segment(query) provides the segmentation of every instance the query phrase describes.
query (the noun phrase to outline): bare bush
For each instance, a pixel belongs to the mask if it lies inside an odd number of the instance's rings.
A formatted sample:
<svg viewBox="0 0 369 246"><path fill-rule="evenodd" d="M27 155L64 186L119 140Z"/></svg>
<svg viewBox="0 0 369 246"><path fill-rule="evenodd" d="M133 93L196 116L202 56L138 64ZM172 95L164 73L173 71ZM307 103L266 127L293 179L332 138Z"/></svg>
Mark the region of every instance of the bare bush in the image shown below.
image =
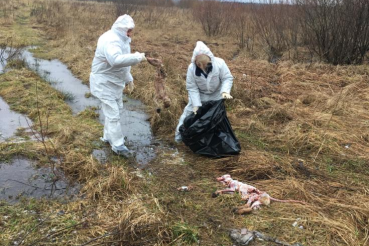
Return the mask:
<svg viewBox="0 0 369 246"><path fill-rule="evenodd" d="M145 5L162 6L172 6L175 4L171 1L173 0L98 0L98 2L112 2L116 4L135 5Z"/></svg>
<svg viewBox="0 0 369 246"><path fill-rule="evenodd" d="M299 7L301 15L300 21L302 29L302 33L304 41L310 50L318 55L324 61L334 64L358 64L362 63L369 48L369 1L365 0L296 0L296 3Z"/></svg>
<svg viewBox="0 0 369 246"><path fill-rule="evenodd" d="M163 24L167 23L169 19L173 16L171 12L173 12L170 8L166 8L153 6L149 6L149 7L144 9L140 12L143 17L144 24L150 27L159 27L163 26Z"/></svg>
<svg viewBox="0 0 369 246"><path fill-rule="evenodd" d="M199 0L179 0L176 5L181 8L193 8L198 1Z"/></svg>
<svg viewBox="0 0 369 246"><path fill-rule="evenodd" d="M173 1L164 0L146 1L148 0L136 1L116 0L112 2L114 2L116 9L116 15L117 17L124 14L128 14L132 16L137 18L137 19L141 17L144 23L151 27L155 27L160 26L165 23L166 23L171 14L172 9L169 7L173 6Z"/></svg>
<svg viewBox="0 0 369 246"><path fill-rule="evenodd" d="M7 38L7 39L0 43L0 64L5 64L12 60L19 59L23 51L23 48L15 44L11 38Z"/></svg>
<svg viewBox="0 0 369 246"><path fill-rule="evenodd" d="M233 30L240 48L247 46L247 42L254 39L248 35L252 34L252 29L255 28L259 42L267 54L269 62L276 62L283 56L288 55L288 58L300 61L306 57L300 57L300 51L309 51L311 57L316 55L321 60L333 64L359 64L363 62L369 49L369 0L282 0L278 1L270 0L265 0L260 4L246 5L242 4L232 9L231 13ZM213 16L201 21L206 26L208 20L212 25L216 25L217 21L211 23ZM209 6L206 11L213 11ZM201 16L206 16L203 12ZM251 20L252 24L247 21Z"/></svg>
<svg viewBox="0 0 369 246"><path fill-rule="evenodd" d="M205 1L199 2L195 5L193 10L193 14L196 19L201 23L202 28L207 36L216 36L225 33L228 29L230 25L230 15L232 7L232 3L223 3L213 0L203 0Z"/></svg>
<svg viewBox="0 0 369 246"><path fill-rule="evenodd" d="M233 28L232 29L236 37L237 42L240 49L244 49L245 47L248 51L252 51L253 49L256 32L256 31L255 27L251 19L252 17L251 9L249 5L239 4L234 4L231 16L232 16L232 24Z"/></svg>
<svg viewBox="0 0 369 246"><path fill-rule="evenodd" d="M138 6L133 4L128 4L121 2L115 2L116 12L116 16L120 16L126 14L128 14L132 16L132 17L136 15L138 10Z"/></svg>
<svg viewBox="0 0 369 246"><path fill-rule="evenodd" d="M30 16L35 17L38 23L46 23L50 26L55 27L59 27L64 26L63 22L65 22L65 19L63 19L61 13L63 13L63 7L64 3L63 2L55 1L45 1L47 2L40 1L36 1L32 3Z"/></svg>
<svg viewBox="0 0 369 246"><path fill-rule="evenodd" d="M291 36L292 32L292 23L297 22L293 17L291 8L295 8L287 3L289 2L281 0L277 5L274 0L266 0L263 4L259 5L253 5L252 10L253 8L253 21L262 42L266 45L268 57L270 62L275 62L282 57L283 53L288 50L292 46L291 37L296 38L297 33Z"/></svg>

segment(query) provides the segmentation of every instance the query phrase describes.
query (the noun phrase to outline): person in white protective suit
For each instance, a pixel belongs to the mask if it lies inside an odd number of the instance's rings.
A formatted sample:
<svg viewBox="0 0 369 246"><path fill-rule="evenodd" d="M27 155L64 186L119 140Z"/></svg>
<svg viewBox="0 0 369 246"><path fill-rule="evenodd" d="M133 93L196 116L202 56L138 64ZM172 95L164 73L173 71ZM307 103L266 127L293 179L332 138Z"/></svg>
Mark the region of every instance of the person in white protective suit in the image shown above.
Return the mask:
<svg viewBox="0 0 369 246"><path fill-rule="evenodd" d="M101 35L98 41L92 65L90 76L90 87L91 93L101 101L102 108L105 118L104 131L101 140L105 142L109 142L114 152L128 157L131 153L124 143L124 136L121 127L120 120L123 109L123 102L122 97L124 88L127 85L130 92L134 89L133 78L130 71L132 66L146 60L144 53L137 52L132 54L130 46L132 31L135 26L133 19L128 15L123 15L117 19L110 30Z"/></svg>
<svg viewBox="0 0 369 246"><path fill-rule="evenodd" d="M230 99L234 98L230 94L233 83L233 77L228 67L223 59L214 56L208 47L203 42L199 41L196 44L190 64L187 71L186 82L186 86L189 96L189 101L180 118L175 133L175 142L181 142L182 138L179 131L180 126L183 124L185 118L192 113L196 114L198 109L202 106L202 102L224 99Z"/></svg>

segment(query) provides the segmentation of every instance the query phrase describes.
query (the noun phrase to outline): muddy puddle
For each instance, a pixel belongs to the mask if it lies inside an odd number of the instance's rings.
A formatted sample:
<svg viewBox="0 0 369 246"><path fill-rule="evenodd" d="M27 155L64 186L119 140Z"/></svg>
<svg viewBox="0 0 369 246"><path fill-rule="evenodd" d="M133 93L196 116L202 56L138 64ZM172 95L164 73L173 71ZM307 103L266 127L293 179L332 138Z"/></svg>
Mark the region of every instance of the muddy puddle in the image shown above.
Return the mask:
<svg viewBox="0 0 369 246"><path fill-rule="evenodd" d="M99 100L90 95L90 91L88 86L84 84L71 73L67 66L58 60L47 60L35 58L31 52L33 47L23 50L22 57L30 68L36 72L43 78L51 84L51 86L60 91L65 95L66 101L71 108L73 113L77 114L87 108L92 107L101 108ZM122 116L121 121L123 132L126 137L126 143L129 148L135 152L135 157L139 167L143 167L156 157L155 147L158 143L154 143L148 116L145 112L145 106L138 100L131 99L124 96L123 100L125 109ZM111 153L111 150L99 149L100 153L97 155L95 150L94 156L104 156L103 158L107 159ZM99 108L99 121L104 125L104 115ZM100 152L105 151L105 155ZM101 136L95 136L98 138Z"/></svg>
<svg viewBox="0 0 369 246"><path fill-rule="evenodd" d="M12 203L16 202L23 197L42 198L40 197L69 199L73 197L77 194L79 189L78 185L70 186L61 171L56 180L51 168L37 168L32 161L22 157L15 157L9 162L0 161L0 200L4 200ZM93 97L86 97L90 92L88 86L83 84L79 79L75 78L65 65L57 60L46 60L34 58L32 53L28 50L24 50L21 55L29 67L50 83L53 87L66 95L66 100L75 115L89 107L97 107L100 115L99 120L104 125L104 116L100 108L99 100ZM145 107L140 101L124 97L123 102L125 109L121 121L122 127L126 138L126 142L130 149L135 152L135 157L139 168L144 168L156 155L156 147L147 114L145 112ZM9 105L0 97L0 142L11 141L22 141L29 140L32 136L29 127L33 122L25 116L10 110ZM92 154L103 164L107 162L112 152L109 145L100 144L100 148L94 150ZM7 71L5 69L8 55L0 49L2 53L2 59L0 63L0 74ZM97 140L101 136L96 136Z"/></svg>
<svg viewBox="0 0 369 246"><path fill-rule="evenodd" d="M5 48L0 48L0 74L5 72L6 70L5 68L8 60L14 59L19 57L23 51L23 49L21 48L13 48L7 47Z"/></svg>
<svg viewBox="0 0 369 246"><path fill-rule="evenodd" d="M19 201L22 197L27 198L31 197L34 198L45 198L49 199L54 198L72 199L74 195L78 194L79 189L79 185L69 185L65 178L59 172L57 180L51 168L40 168L34 167L34 163L26 158L20 157L16 157L8 162L0 162L0 200L4 200L13 203Z"/></svg>
<svg viewBox="0 0 369 246"><path fill-rule="evenodd" d="M32 121L27 117L14 111L10 110L9 106L0 96L0 142L21 142L26 140L33 139L31 131L29 127L32 125Z"/></svg>
<svg viewBox="0 0 369 246"><path fill-rule="evenodd" d="M99 107L99 101L95 98L89 96L89 89L87 85L82 84L82 81L74 77L70 71L67 66L58 60L47 60L35 58L29 50L25 50L22 54L22 56L29 68L33 70L38 73L40 77L41 77L50 83L52 87L53 87L61 92L65 95L66 101L71 108L73 113L77 114L82 111L89 107Z"/></svg>
<svg viewBox="0 0 369 246"><path fill-rule="evenodd" d="M123 114L121 120L121 124L124 134L126 138L126 142L130 149L135 152L135 157L139 167L143 167L156 157L155 153L157 142L156 144L151 131L151 126L149 120L148 122L149 117L145 112L145 106L138 100L130 99L124 96L123 97L124 105L124 109Z"/></svg>
<svg viewBox="0 0 369 246"><path fill-rule="evenodd" d="M0 97L0 142L21 142L29 139L32 134L29 127L32 126L32 121L27 117L11 110L8 104ZM5 69L8 59L19 57L22 51L21 49L5 48L7 49L0 49L0 74L1 74L7 71Z"/></svg>
<svg viewBox="0 0 369 246"><path fill-rule="evenodd" d="M33 140L35 139L32 135L30 128L33 124L31 120L27 117L11 110L8 104L0 97L0 142L21 142L32 139ZM0 74L1 74L7 71L5 69L8 59L18 58L22 53L22 49L7 48L5 49L0 49Z"/></svg>

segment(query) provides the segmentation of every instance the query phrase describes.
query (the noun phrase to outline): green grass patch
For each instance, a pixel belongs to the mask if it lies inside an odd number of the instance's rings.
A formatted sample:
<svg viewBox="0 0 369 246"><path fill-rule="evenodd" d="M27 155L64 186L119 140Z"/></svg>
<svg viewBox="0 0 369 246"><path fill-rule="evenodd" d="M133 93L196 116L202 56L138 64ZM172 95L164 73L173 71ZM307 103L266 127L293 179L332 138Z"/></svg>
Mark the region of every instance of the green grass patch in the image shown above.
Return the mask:
<svg viewBox="0 0 369 246"><path fill-rule="evenodd" d="M179 223L174 224L171 229L172 229L174 240L180 240L189 244L198 243L199 239L199 233L197 227L191 226L186 223L182 222L177 222Z"/></svg>
<svg viewBox="0 0 369 246"><path fill-rule="evenodd" d="M237 138L242 142L248 145L250 145L254 146L259 149L266 149L268 146L269 145L260 138L260 137L249 132L244 131L240 131L236 130L235 133Z"/></svg>

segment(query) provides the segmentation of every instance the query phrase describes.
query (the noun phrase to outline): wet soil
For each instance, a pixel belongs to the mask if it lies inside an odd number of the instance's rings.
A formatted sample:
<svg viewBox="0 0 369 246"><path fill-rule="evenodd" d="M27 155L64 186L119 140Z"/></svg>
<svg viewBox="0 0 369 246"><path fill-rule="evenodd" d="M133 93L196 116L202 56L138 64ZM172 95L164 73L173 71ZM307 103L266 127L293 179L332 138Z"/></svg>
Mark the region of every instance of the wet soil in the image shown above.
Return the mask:
<svg viewBox="0 0 369 246"><path fill-rule="evenodd" d="M100 104L99 100L90 95L90 91L88 86L82 83L82 81L73 76L67 66L58 60L46 60L35 58L31 52L27 50L25 50L22 55L29 67L50 83L54 88L65 94L67 99L66 101L71 108L73 113L76 114L90 107L100 108ZM151 129L148 116L145 112L145 106L138 100L131 99L125 96L123 98L124 110L121 119L121 125L126 138L126 142L130 149L135 152L135 157L136 161L140 167L147 165L150 161L154 159L156 150L155 145L153 145L154 140ZM102 110L98 109L100 124L104 124L104 116ZM107 152L104 156L108 156ZM98 150L102 151L106 150Z"/></svg>
<svg viewBox="0 0 369 246"><path fill-rule="evenodd" d="M13 203L24 197L43 198L58 198L71 199L74 195L78 193L79 187L77 184L69 185L66 179L60 172L56 172L56 176L50 167L37 168L32 161L22 157L15 157L9 162L0 162L0 200L5 200Z"/></svg>

